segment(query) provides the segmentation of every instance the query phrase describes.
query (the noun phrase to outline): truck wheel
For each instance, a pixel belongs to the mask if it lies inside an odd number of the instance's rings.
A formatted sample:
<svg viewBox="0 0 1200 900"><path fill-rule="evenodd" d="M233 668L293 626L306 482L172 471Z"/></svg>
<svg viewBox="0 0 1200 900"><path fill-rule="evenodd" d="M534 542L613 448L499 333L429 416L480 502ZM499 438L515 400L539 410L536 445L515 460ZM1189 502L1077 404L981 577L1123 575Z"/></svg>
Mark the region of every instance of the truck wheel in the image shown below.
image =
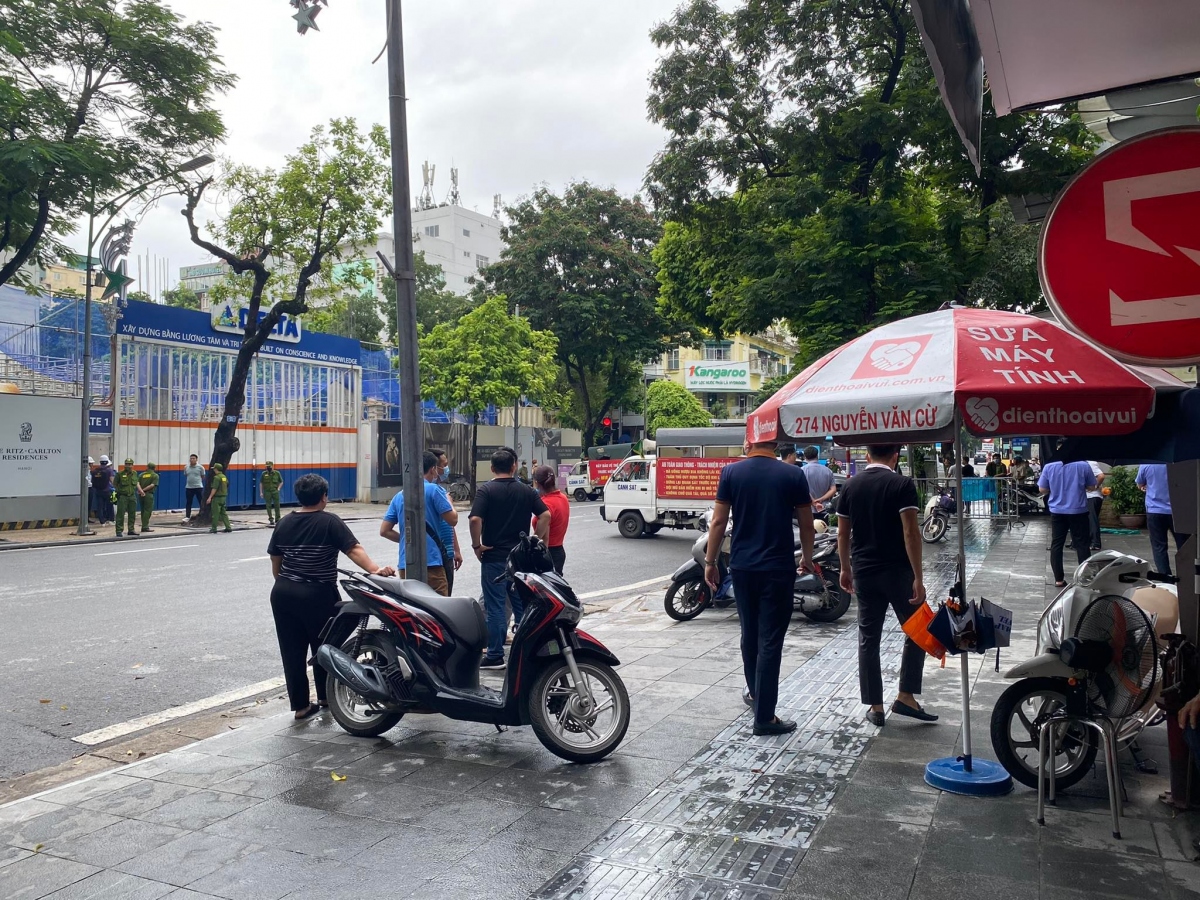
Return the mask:
<svg viewBox="0 0 1200 900"><path fill-rule="evenodd" d="M619 516L618 521L618 527L622 536L631 539L640 537L643 533L645 526L644 521L639 513L632 511L626 511Z"/></svg>
<svg viewBox="0 0 1200 900"><path fill-rule="evenodd" d="M581 488L575 489L574 496L575 501L581 503L587 501L589 498L587 492Z"/></svg>

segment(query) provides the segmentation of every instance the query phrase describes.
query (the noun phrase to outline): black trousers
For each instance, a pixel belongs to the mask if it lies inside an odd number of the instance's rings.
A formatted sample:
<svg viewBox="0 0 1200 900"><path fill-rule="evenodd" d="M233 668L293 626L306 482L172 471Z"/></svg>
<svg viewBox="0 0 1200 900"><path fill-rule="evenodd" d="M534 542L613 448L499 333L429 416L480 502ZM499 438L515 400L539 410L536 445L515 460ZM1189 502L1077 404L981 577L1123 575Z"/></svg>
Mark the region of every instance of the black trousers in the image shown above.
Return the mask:
<svg viewBox="0 0 1200 900"><path fill-rule="evenodd" d="M1094 498L1088 497L1090 536L1090 545L1089 549L1094 552L1102 549L1101 537L1100 514L1103 501L1102 497Z"/></svg>
<svg viewBox="0 0 1200 900"><path fill-rule="evenodd" d="M1090 530L1090 512L1083 512L1074 514L1051 513L1052 538L1050 552L1050 562L1055 582L1065 581L1063 562L1063 552L1068 532L1070 533L1079 564L1084 562L1090 554L1089 548Z"/></svg>
<svg viewBox="0 0 1200 900"><path fill-rule="evenodd" d="M203 487L198 488L185 488L186 500L186 517L190 519L193 501L195 501L198 511L203 509L203 504L202 500L203 492Z"/></svg>
<svg viewBox="0 0 1200 900"><path fill-rule="evenodd" d="M310 652L315 654L320 633L331 616L338 601L337 587L334 582L295 582L279 577L271 593L271 603L291 710L304 710L310 703L307 667ZM314 663L313 670L318 704L326 701L325 670Z"/></svg>
<svg viewBox="0 0 1200 900"><path fill-rule="evenodd" d="M731 572L741 629L741 651L745 681L753 697L755 721L761 724L773 722L776 712L783 643L793 610L793 593L796 575L794 569L771 571Z"/></svg>
<svg viewBox="0 0 1200 900"><path fill-rule="evenodd" d="M1155 567L1155 571L1161 574L1172 574L1171 559L1168 549L1167 536L1169 531L1174 538L1177 552L1180 545L1188 540L1190 534L1180 534L1175 531L1172 514L1147 513L1147 525Z"/></svg>
<svg viewBox="0 0 1200 900"><path fill-rule="evenodd" d="M560 545L548 547L548 553L554 565L554 568L557 574L562 575L565 565L566 555L564 547Z"/></svg>
<svg viewBox="0 0 1200 900"><path fill-rule="evenodd" d="M881 639L888 608L894 611L899 622L904 623L917 608L910 603L912 598L913 574L909 568L855 574L854 583L858 606L860 699L863 703L871 706L883 704L883 689L880 654ZM899 692L917 694L921 692L925 651L906 636L902 653L899 686Z"/></svg>

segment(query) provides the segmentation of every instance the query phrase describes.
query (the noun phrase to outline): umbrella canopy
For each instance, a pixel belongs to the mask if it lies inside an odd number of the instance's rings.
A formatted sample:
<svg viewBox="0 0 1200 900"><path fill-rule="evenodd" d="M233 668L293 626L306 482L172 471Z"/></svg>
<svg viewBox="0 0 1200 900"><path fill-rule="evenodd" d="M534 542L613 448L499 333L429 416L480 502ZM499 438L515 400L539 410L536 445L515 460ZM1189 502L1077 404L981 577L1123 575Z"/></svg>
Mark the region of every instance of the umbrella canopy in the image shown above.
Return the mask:
<svg viewBox="0 0 1200 900"><path fill-rule="evenodd" d="M952 308L889 323L851 341L809 366L747 418L747 434L750 442L834 435L841 443L954 439L956 411L969 432L982 437L1010 434L1113 435L1129 434L1141 427L1153 413L1156 390L1184 389L1185 385L1163 372L1126 366L1053 321L1021 314L989 310Z"/></svg>

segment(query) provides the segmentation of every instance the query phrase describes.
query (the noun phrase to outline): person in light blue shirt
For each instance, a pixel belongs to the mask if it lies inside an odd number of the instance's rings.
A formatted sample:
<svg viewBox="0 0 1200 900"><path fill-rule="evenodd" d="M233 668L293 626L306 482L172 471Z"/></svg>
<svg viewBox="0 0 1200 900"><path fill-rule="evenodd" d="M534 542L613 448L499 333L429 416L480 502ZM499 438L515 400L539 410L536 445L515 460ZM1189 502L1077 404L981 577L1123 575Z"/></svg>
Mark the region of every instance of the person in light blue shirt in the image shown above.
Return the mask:
<svg viewBox="0 0 1200 900"><path fill-rule="evenodd" d="M1064 587L1063 549L1069 531L1080 564L1088 558L1090 543L1090 523L1086 491L1097 484L1090 464L1086 461L1064 462L1056 460L1044 466L1038 480L1038 486L1041 494L1049 494L1048 505L1051 516L1052 537L1050 563L1057 587Z"/></svg>
<svg viewBox="0 0 1200 900"><path fill-rule="evenodd" d="M825 504L833 497L837 490L834 476L828 467L819 462L819 449L815 446L809 446L804 451L805 462L802 468L809 486L814 512L822 512Z"/></svg>
<svg viewBox="0 0 1200 900"><path fill-rule="evenodd" d="M1189 535L1177 533L1174 528L1173 516L1168 487L1167 467L1163 464L1148 464L1139 466L1135 482L1146 495L1145 502L1148 529L1156 571L1169 576L1172 572L1167 542L1168 530L1174 538L1177 553L1180 545L1188 539Z"/></svg>
<svg viewBox="0 0 1200 900"><path fill-rule="evenodd" d="M458 515L442 488L430 479L436 474L437 457L427 450L423 455L426 537L427 584L442 596L449 596L449 583L445 568L446 562L439 547L440 537L439 526L443 521L453 527L457 525ZM393 499L380 526L380 536L399 544L398 573L401 578L406 577L406 549L404 519L404 498L402 490Z"/></svg>

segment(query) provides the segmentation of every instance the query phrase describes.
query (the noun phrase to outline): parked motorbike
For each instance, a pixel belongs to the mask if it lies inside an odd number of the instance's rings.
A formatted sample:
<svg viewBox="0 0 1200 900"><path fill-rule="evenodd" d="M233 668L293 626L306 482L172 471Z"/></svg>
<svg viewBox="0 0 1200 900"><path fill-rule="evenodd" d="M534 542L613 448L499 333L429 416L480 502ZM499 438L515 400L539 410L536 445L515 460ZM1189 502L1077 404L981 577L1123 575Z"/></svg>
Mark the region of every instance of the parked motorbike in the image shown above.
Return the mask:
<svg viewBox="0 0 1200 900"><path fill-rule="evenodd" d="M1087 671L1070 665L1077 626L1092 602L1113 596L1129 598L1154 621L1155 631L1160 635L1175 630L1178 620L1178 599L1172 591L1157 585L1168 580L1149 571L1148 562L1113 550L1099 552L1078 566L1070 582L1046 608L1039 621L1035 657L1008 670L1006 678L1021 679L1003 692L991 713L991 738L996 757L1014 779L1032 788L1037 788L1039 727L1049 716L1066 707L1071 689L1091 677ZM1056 788L1062 790L1079 782L1091 769L1099 746L1093 730L1073 724L1060 734L1053 749ZM1119 748L1129 747L1144 728L1162 721L1163 715L1153 702L1148 702L1130 716L1115 720Z"/></svg>
<svg viewBox="0 0 1200 900"><path fill-rule="evenodd" d="M584 608L567 582L556 574L542 541L525 536L509 556L506 571L500 578L524 601L524 612L513 636L504 684L500 690L479 684L479 663L488 638L483 603L472 597L442 597L422 582L343 571L342 587L348 596L326 626L315 658L327 672L327 696L332 716L347 733L373 738L393 728L406 714L437 712L454 719L506 726L531 725L540 742L555 755L578 763L603 759L621 743L631 719L628 695L620 675L612 668L620 662L601 642L577 628Z"/></svg>
<svg viewBox="0 0 1200 900"><path fill-rule="evenodd" d="M924 517L921 523L921 532L922 540L927 543L936 543L944 538L947 532L951 521L957 514L957 502L951 489L947 487L939 486L936 493L931 495L927 501L924 512Z"/></svg>
<svg viewBox="0 0 1200 900"><path fill-rule="evenodd" d="M817 622L832 622L844 615L850 605L851 595L842 590L839 583L840 565L837 553L836 530L815 536L813 557L819 571L808 573L797 572L794 590L794 610ZM714 599L710 588L703 578L708 538L704 533L693 543L691 558L676 570L664 599L664 609L671 618L681 621L693 619L710 606L726 606L735 601L731 589L724 601ZM728 574L729 535L718 557L718 569L723 584ZM796 543L796 560L798 565L801 552L798 537Z"/></svg>
<svg viewBox="0 0 1200 900"><path fill-rule="evenodd" d="M1047 512L1044 496L1040 493L1036 479L1014 480L1005 484L1005 489L998 501L998 509L1001 515L1016 517L1042 514Z"/></svg>

